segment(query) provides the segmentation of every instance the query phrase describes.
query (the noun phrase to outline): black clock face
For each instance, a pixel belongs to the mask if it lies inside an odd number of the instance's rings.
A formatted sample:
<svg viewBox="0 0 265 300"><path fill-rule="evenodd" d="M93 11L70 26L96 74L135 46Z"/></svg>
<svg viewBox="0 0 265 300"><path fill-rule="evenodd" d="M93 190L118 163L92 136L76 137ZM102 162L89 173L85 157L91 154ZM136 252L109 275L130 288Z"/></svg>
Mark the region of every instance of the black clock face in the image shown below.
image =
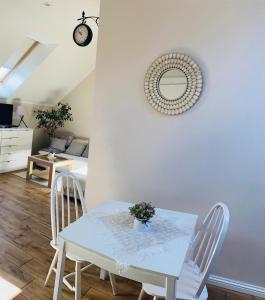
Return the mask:
<svg viewBox="0 0 265 300"><path fill-rule="evenodd" d="M74 30L73 34L73 38L76 44L83 47L88 45L91 41L93 37L93 33L91 29L88 25L84 24L79 24Z"/></svg>

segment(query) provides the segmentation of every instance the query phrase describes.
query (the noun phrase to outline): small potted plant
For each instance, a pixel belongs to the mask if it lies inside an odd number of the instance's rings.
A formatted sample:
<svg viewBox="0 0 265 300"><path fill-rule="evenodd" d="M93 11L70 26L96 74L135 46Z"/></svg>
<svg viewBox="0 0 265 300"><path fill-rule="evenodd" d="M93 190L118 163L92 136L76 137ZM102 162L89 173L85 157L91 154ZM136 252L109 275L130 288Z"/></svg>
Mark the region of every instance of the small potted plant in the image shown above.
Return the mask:
<svg viewBox="0 0 265 300"><path fill-rule="evenodd" d="M137 231L143 232L144 231L148 231L150 227L150 221L153 217L155 214L155 208L151 203L141 202L140 203L133 205L135 206L129 207L130 214L134 217L134 229Z"/></svg>

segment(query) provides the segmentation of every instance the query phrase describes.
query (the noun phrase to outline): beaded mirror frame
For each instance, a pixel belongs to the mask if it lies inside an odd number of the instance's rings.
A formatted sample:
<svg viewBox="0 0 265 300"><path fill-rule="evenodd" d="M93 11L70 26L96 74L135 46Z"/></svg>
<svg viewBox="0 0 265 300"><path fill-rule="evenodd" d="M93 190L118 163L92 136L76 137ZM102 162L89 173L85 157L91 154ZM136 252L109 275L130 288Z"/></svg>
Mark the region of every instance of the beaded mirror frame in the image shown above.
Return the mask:
<svg viewBox="0 0 265 300"><path fill-rule="evenodd" d="M152 107L163 114L170 115L177 115L183 113L191 108L198 100L202 92L203 82L202 74L198 65L190 56L180 53L169 53L159 57L152 63L147 72L145 78L144 88L147 100ZM175 70L173 69L181 70L185 75L187 84L185 92L174 100L165 98L162 94L159 87L160 81L163 75L170 70Z"/></svg>

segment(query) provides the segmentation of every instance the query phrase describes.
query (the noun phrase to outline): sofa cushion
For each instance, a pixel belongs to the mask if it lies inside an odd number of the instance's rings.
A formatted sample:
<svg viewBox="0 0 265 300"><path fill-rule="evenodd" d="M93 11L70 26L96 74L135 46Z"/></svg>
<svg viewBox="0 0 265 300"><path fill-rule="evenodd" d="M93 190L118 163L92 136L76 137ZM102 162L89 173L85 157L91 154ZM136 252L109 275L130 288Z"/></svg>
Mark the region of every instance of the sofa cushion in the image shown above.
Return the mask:
<svg viewBox="0 0 265 300"><path fill-rule="evenodd" d="M69 146L73 140L74 138L74 136L72 135L56 135L57 138L61 139L65 139L66 141L66 148L69 147Z"/></svg>
<svg viewBox="0 0 265 300"><path fill-rule="evenodd" d="M88 158L89 146L89 144L87 144L84 151L83 150L82 157Z"/></svg>
<svg viewBox="0 0 265 300"><path fill-rule="evenodd" d="M50 149L54 149L56 151L64 152L66 147L66 140L64 139L59 138L55 137L53 137L51 138Z"/></svg>
<svg viewBox="0 0 265 300"><path fill-rule="evenodd" d="M68 154L76 156L81 156L85 149L86 145L87 144L81 143L77 140L73 140L69 147L67 149L65 153Z"/></svg>
<svg viewBox="0 0 265 300"><path fill-rule="evenodd" d="M71 172L77 169L86 168L87 168L88 164L88 159L83 157L79 156L70 155L65 153L62 153L57 155L58 157L62 157L67 159L74 160L74 167L72 171L71 169ZM62 167L62 168L67 169L66 167Z"/></svg>

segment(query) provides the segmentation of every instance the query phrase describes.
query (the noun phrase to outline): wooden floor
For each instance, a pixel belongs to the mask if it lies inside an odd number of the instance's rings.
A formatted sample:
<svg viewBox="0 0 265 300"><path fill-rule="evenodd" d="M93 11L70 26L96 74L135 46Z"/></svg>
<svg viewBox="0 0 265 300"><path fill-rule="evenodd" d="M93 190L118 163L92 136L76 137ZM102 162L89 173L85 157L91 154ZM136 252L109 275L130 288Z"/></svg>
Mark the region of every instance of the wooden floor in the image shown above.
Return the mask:
<svg viewBox="0 0 265 300"><path fill-rule="evenodd" d="M48 287L43 286L44 280L54 253L49 244L51 237L49 201L50 194L48 189L31 182L26 183L24 179L18 177L11 174L0 175L0 300L14 299L19 300L31 299L32 300L41 300L52 299L52 295L54 279L53 274ZM109 281L103 281L99 279L99 270L95 267L82 274L82 291L83 299L90 300L105 300L109 299L124 300L133 300L138 298L141 284L118 277L117 281L120 292L119 296L113 297ZM209 286L209 300L254 300L254 297L224 290ZM3 280L8 282L11 286L11 292L13 287L22 291L16 296L10 297L3 295ZM64 288L63 295L63 299L74 299L73 293ZM73 266L69 261L66 266L66 271L73 271ZM145 299L151 299L149 296Z"/></svg>

